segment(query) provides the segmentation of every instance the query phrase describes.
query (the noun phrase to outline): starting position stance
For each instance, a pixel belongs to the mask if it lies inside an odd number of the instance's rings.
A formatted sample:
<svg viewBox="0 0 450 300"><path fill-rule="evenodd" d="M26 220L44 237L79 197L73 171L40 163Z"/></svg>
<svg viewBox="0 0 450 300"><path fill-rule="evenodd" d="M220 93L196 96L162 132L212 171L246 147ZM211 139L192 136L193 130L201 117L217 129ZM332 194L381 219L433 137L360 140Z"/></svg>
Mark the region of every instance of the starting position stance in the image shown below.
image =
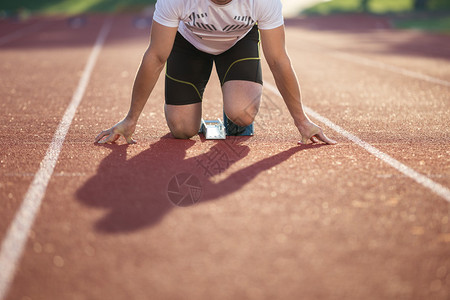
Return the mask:
<svg viewBox="0 0 450 300"><path fill-rule="evenodd" d="M302 108L300 88L285 47L285 35L281 0L157 0L151 32L151 42L145 53L134 83L130 108L126 117L111 128L100 133L96 138L95 142L106 143L114 142L122 135L128 143L135 143L132 137L139 117L154 87L161 72L166 64L165 95L165 115L169 129L175 138L188 139L197 134L201 124L203 92L210 76L214 61L222 87L224 111L227 117L237 126L246 126L252 123L259 109L262 93L262 78L259 45L261 39L263 52L275 80L277 86L302 137L302 143L322 141L329 144L337 143L326 137L320 128L309 120Z"/></svg>

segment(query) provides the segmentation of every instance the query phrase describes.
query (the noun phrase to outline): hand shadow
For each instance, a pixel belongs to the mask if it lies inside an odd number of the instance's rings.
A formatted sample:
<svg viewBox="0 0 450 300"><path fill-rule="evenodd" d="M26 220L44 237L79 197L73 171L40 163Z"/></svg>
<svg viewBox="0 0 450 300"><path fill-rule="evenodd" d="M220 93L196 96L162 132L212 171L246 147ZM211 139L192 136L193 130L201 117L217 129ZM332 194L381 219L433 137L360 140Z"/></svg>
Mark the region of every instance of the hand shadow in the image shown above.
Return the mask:
<svg viewBox="0 0 450 300"><path fill-rule="evenodd" d="M174 196L183 197L187 195L190 200L197 200L189 203L210 201L238 191L260 173L273 167L285 161L300 150L322 146L321 144L301 146L296 146L243 168L231 174L219 182L211 181L212 177L220 174L237 162L247 156L250 150L248 146L241 144L249 137L235 137L215 143L207 152L193 157L186 157L187 150L196 143L191 140L178 140L166 135L146 150L127 160L127 145L107 144L103 146L111 150L110 154L101 162L96 174L87 181L76 193L77 198L85 205L107 209L108 213L95 224L97 231L108 233L128 232L141 229L156 224L171 210L179 206L187 206L189 202L179 202L180 198ZM196 194L192 195L192 186L187 188L180 181L188 178L196 179Z"/></svg>

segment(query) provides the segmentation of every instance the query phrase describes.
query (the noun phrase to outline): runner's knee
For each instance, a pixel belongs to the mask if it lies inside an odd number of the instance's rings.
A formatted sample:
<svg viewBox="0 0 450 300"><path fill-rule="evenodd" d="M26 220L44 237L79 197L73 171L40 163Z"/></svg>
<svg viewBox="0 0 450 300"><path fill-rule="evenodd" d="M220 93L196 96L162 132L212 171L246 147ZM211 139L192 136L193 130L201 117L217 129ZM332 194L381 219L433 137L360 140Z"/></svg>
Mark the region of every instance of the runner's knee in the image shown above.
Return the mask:
<svg viewBox="0 0 450 300"><path fill-rule="evenodd" d="M188 139L192 137L198 133L200 127L202 110L201 107L201 103L194 103L196 104L182 105L165 105L165 113L167 124L172 134L175 138L182 139Z"/></svg>
<svg viewBox="0 0 450 300"><path fill-rule="evenodd" d="M179 139L189 139L198 134L199 128L199 127L192 126L190 127L182 126L182 124L172 124L170 125L169 126L170 130L174 138Z"/></svg>
<svg viewBox="0 0 450 300"><path fill-rule="evenodd" d="M257 96L256 98L248 101L225 101L224 105L225 113L230 120L237 125L242 126L247 126L252 124L259 110L260 102L259 98Z"/></svg>
<svg viewBox="0 0 450 300"><path fill-rule="evenodd" d="M174 138L181 139L187 139L191 138L197 134L199 130L200 126L200 120L196 121L198 119L196 118L176 118L171 117L167 118L167 123L170 130Z"/></svg>
<svg viewBox="0 0 450 300"><path fill-rule="evenodd" d="M231 110L225 111L226 116L235 124L239 126L247 126L253 123L255 117L257 112L253 113L247 111Z"/></svg>

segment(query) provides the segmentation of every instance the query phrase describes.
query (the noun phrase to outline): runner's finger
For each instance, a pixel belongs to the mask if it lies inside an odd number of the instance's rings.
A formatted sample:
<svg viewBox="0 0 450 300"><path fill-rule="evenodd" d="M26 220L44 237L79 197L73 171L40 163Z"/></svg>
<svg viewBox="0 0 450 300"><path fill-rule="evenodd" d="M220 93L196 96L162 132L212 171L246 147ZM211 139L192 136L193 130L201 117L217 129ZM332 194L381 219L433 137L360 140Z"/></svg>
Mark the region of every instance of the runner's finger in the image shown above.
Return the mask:
<svg viewBox="0 0 450 300"><path fill-rule="evenodd" d="M103 137L110 134L109 131L110 130L106 130L99 133L95 139L95 142L99 142Z"/></svg>
<svg viewBox="0 0 450 300"><path fill-rule="evenodd" d="M115 134L115 135L111 141L111 143L115 143L113 142L117 141L118 138L119 140L120 134Z"/></svg>
<svg viewBox="0 0 450 300"><path fill-rule="evenodd" d="M108 137L104 139L99 141L98 143L103 144L107 143L111 143L113 140L115 136L115 134L113 133L111 133L107 136Z"/></svg>
<svg viewBox="0 0 450 300"><path fill-rule="evenodd" d="M311 135L311 132L309 136L302 135L302 140L298 142L301 144L308 144L308 141L311 140L314 142L313 137L317 135L315 133L314 135L314 131ZM317 130L313 130L316 132L317 132Z"/></svg>
<svg viewBox="0 0 450 300"><path fill-rule="evenodd" d="M128 144L136 144L136 141L131 138L133 137L129 136L124 138L126 139L126 140Z"/></svg>
<svg viewBox="0 0 450 300"><path fill-rule="evenodd" d="M316 137L320 140L328 144L333 145L338 143L334 140L330 139L321 131L321 132L315 135L315 137Z"/></svg>
<svg viewBox="0 0 450 300"><path fill-rule="evenodd" d="M319 143L319 139L315 136L313 136L312 138L311 136L311 141L314 143Z"/></svg>
<svg viewBox="0 0 450 300"><path fill-rule="evenodd" d="M300 143L298 144L307 144L307 143L309 139L309 138L302 136L302 140L298 142Z"/></svg>

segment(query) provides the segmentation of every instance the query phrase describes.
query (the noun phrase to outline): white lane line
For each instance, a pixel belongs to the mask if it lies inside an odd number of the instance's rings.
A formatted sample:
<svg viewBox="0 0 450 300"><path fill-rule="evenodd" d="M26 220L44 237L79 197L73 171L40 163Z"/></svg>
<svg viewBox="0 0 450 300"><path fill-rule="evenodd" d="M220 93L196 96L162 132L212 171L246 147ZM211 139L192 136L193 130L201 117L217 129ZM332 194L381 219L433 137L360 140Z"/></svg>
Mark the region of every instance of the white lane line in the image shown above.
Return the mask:
<svg viewBox="0 0 450 300"><path fill-rule="evenodd" d="M421 174L409 167L405 165L388 155L382 152L376 148L329 120L308 107L303 107L306 113L313 118L323 123L330 128L348 139L364 149L376 157L380 159L406 176L412 179L421 185L427 188L447 201L450 202L450 190L440 184ZM268 90L276 95L281 96L277 88L270 84L265 82L264 87Z"/></svg>
<svg viewBox="0 0 450 300"><path fill-rule="evenodd" d="M428 82L450 87L450 82L445 80L440 79L417 72L409 70L399 67L391 65L386 64L381 62L369 59L359 56L351 54L347 54L342 52L334 52L329 54L331 56L354 63L377 68L388 71L400 74L409 77L426 81Z"/></svg>
<svg viewBox="0 0 450 300"><path fill-rule="evenodd" d="M112 23L112 19L107 19L104 23L100 31L92 51L90 55L76 90L66 111L57 129L44 158L40 164L40 167L35 176L13 221L10 226L2 245L0 255L0 299L3 299L7 293L12 282L26 243L29 232L33 224L42 202L46 189L55 167L67 133L74 117L76 111L82 99L89 81L92 72L102 47L111 28Z"/></svg>
<svg viewBox="0 0 450 300"><path fill-rule="evenodd" d="M4 36L0 37L0 46L1 46L8 43L12 41L20 38L28 34L38 31L51 24L51 22L37 22L39 23L34 23L28 26L9 34Z"/></svg>

